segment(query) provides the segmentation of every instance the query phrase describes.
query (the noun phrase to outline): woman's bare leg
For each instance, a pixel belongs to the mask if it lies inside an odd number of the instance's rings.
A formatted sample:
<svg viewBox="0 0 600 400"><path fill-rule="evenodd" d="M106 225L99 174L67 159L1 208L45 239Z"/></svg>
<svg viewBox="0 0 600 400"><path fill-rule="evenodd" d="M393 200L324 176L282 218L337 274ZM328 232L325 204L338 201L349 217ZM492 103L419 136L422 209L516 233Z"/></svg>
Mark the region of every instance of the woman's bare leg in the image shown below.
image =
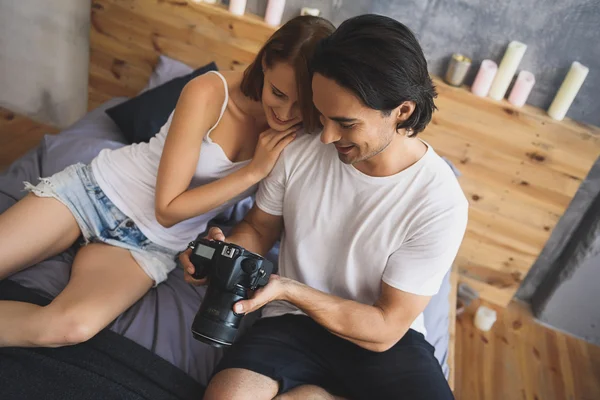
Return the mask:
<svg viewBox="0 0 600 400"><path fill-rule="evenodd" d="M69 248L81 234L78 224L69 209L59 201L53 198L39 197L33 194L29 194L0 215L0 280L22 269L35 264L47 258L60 253Z"/></svg>
<svg viewBox="0 0 600 400"><path fill-rule="evenodd" d="M57 347L85 342L104 328L145 294L153 285L152 279L141 269L128 250L103 244L90 244L79 251L74 262L69 283L54 301L47 306L43 307L27 303L11 301L0 301L0 347L8 346L33 347Z"/></svg>

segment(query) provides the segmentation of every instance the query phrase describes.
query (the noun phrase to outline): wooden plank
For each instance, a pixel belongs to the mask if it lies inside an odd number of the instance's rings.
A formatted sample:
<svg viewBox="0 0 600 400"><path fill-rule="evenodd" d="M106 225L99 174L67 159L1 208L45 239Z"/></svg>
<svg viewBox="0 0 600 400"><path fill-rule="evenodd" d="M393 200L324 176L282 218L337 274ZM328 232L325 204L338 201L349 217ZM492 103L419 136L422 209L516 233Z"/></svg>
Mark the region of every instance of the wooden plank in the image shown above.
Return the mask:
<svg viewBox="0 0 600 400"><path fill-rule="evenodd" d="M93 64L89 64L89 85L98 89L101 88L107 94L113 97L121 97L119 96L130 97L135 96L143 86L142 84L140 88L136 87L130 87L126 85L118 79L114 77L111 73Z"/></svg>
<svg viewBox="0 0 600 400"><path fill-rule="evenodd" d="M501 215L488 212L472 207L469 211L469 221L467 229L481 236L485 235L492 241L522 252L526 254L537 256L547 240L548 233L528 226L509 219Z"/></svg>
<svg viewBox="0 0 600 400"><path fill-rule="evenodd" d="M460 266L471 264L482 266L491 270L514 274L525 275L529 269L531 265L537 257L535 254L527 253L503 244L492 240L486 235L482 235L472 231L467 230L457 257L456 263Z"/></svg>
<svg viewBox="0 0 600 400"><path fill-rule="evenodd" d="M478 292L481 299L502 307L506 307L512 299L516 290L515 288L498 288L476 279L471 278L461 274L459 274L459 283L464 283L466 284Z"/></svg>
<svg viewBox="0 0 600 400"><path fill-rule="evenodd" d="M244 37L236 37L231 30L218 29L205 18L196 18L197 13L188 7L177 6L167 2L161 4L153 2L133 0L125 1L98 0L98 3L103 5L102 14L102 19L118 20L125 23L130 27L138 31L165 37L180 42L194 45L203 50L243 62L251 62L262 45L263 41L258 42Z"/></svg>
<svg viewBox="0 0 600 400"><path fill-rule="evenodd" d="M58 133L58 128L36 122L30 119L0 107L0 171L2 171L20 157L39 144L44 135Z"/></svg>
<svg viewBox="0 0 600 400"><path fill-rule="evenodd" d="M492 287L498 289L514 293L519 287L524 276L519 272L510 273L491 269L468 262L463 264L461 259L457 260L458 270L460 276L474 279L481 283Z"/></svg>
<svg viewBox="0 0 600 400"><path fill-rule="evenodd" d="M542 200L538 201L534 204L528 200L528 196L522 197L513 196L511 192L506 189L497 186L490 182L483 182L473 179L461 179L461 186L470 202L471 207L486 212L501 215L511 220L545 232L549 231L551 227L555 226L560 218L560 214L549 210L555 208L553 205L547 205L543 207L538 206Z"/></svg>
<svg viewBox="0 0 600 400"><path fill-rule="evenodd" d="M564 193L559 193L546 187L536 184L535 178L530 181L523 182L519 175L508 175L502 170L493 168L483 162L479 163L472 162L468 159L451 155L444 150L444 146L437 146L440 154L444 155L457 166L463 175L461 181L466 179L476 181L484 191L488 187L493 190L505 193L516 201L544 208L555 213L562 214L568 205L572 197Z"/></svg>
<svg viewBox="0 0 600 400"><path fill-rule="evenodd" d="M169 7L169 12L157 8L159 3L151 2L143 7L136 1L115 2L108 0L99 0L94 2L92 14L90 72L90 85L96 87L105 85L108 93L115 96L133 95L144 87L159 55L164 54L184 62L192 67L198 67L215 60L220 69L244 69L248 61L252 61L256 50L261 44L243 39L234 38L230 31L222 31L228 37L218 40L214 38L215 33L191 22L189 14L187 18L169 13L181 7L162 4Z"/></svg>
<svg viewBox="0 0 600 400"><path fill-rule="evenodd" d="M116 58L104 52L93 48L90 52L90 73L100 76L109 81L112 81L136 92L137 92L147 84L149 78L152 73L153 68L147 65L143 65L132 63L120 58Z"/></svg>
<svg viewBox="0 0 600 400"><path fill-rule="evenodd" d="M567 118L563 121L554 121L541 110L530 106L519 108L513 106L505 100L498 101L488 98L480 98L463 89L453 88L436 78L437 89L440 95L436 103L440 109L439 115L445 115L453 123L477 128L489 138L502 141L507 145L512 144L524 148L531 144L536 143L541 149L545 148L552 154L566 155L570 165L566 168L576 168L580 171L580 175L585 175L591 166L590 160L598 156L598 150L600 146L600 128L576 122ZM562 157L554 157L554 162L560 162ZM445 114L445 110L451 111Z"/></svg>
<svg viewBox="0 0 600 400"><path fill-rule="evenodd" d="M600 347L585 342L537 324L531 315L529 308L513 301L505 310L486 302L475 301L457 320L456 357L456 385L454 393L457 399L473 399L500 400L515 399L536 400L595 399L600 398ZM473 315L480 304L494 308L498 314L498 319L489 332L481 332L473 325Z"/></svg>
<svg viewBox="0 0 600 400"><path fill-rule="evenodd" d="M276 28L266 24L262 18L251 14L247 14L242 17L235 16L228 12L224 5L211 5L202 3L190 2L189 6L207 17L214 25L230 31L234 37L245 38L255 41L259 43L263 43L275 32Z"/></svg>
<svg viewBox="0 0 600 400"><path fill-rule="evenodd" d="M90 53L95 52L99 52L116 59L125 61L128 64L142 71L148 71L152 72L157 64L160 53L154 48L148 49L135 45L129 44L120 38L115 37L99 30L102 29L102 23L94 25L90 32L90 41L92 45L90 49Z"/></svg>
<svg viewBox="0 0 600 400"><path fill-rule="evenodd" d="M456 134L457 130L441 125L434 125L424 133L423 137L443 153L456 159L462 165L475 164L510 176L514 182L514 190L522 190L526 187L534 185L570 198L575 192L586 175L575 176L554 170L550 164L541 166L539 162L528 156L526 150L515 151L497 147L493 144L467 137L469 133ZM443 124L435 118L436 123Z"/></svg>
<svg viewBox="0 0 600 400"><path fill-rule="evenodd" d="M154 41L156 48L160 50L162 53L179 60L195 68L205 65L213 61L217 64L218 68L222 70L234 70L245 69L247 65L246 63L241 63L240 61L205 51L199 51L197 47L188 44L172 41L162 37L155 37Z"/></svg>

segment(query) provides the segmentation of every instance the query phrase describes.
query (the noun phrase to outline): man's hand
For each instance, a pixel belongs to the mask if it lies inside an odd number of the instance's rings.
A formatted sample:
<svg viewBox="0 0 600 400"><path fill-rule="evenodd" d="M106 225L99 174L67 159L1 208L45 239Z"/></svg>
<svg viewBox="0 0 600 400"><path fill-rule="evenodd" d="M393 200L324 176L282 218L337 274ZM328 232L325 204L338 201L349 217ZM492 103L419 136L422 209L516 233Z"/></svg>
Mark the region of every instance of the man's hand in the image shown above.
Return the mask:
<svg viewBox="0 0 600 400"><path fill-rule="evenodd" d="M243 313L247 314L259 309L270 302L284 299L287 286L293 283L293 281L289 279L280 277L279 275L272 274L267 285L255 291L253 295L250 299L237 302L234 306L234 311L239 314Z"/></svg>
<svg viewBox="0 0 600 400"><path fill-rule="evenodd" d="M184 277L185 281L196 286L206 285L208 280L207 278L201 279L194 279L192 275L195 271L195 267L190 260L191 249L187 249L187 250L180 254L179 259L184 268ZM221 229L214 227L209 230L206 239L213 240L225 241L225 237Z"/></svg>

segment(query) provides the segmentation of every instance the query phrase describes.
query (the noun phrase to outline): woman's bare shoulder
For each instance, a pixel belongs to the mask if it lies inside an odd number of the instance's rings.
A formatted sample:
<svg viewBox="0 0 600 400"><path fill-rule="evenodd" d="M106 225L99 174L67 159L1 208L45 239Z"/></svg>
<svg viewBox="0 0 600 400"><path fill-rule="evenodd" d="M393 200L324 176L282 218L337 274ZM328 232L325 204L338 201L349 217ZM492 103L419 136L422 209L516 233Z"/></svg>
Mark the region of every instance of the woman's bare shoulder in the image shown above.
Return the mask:
<svg viewBox="0 0 600 400"><path fill-rule="evenodd" d="M203 117L207 119L207 123L210 125L214 124L219 117L225 97L224 83L217 74L211 73L206 73L191 80L187 83L182 91L177 104L177 108L191 110L202 110Z"/></svg>

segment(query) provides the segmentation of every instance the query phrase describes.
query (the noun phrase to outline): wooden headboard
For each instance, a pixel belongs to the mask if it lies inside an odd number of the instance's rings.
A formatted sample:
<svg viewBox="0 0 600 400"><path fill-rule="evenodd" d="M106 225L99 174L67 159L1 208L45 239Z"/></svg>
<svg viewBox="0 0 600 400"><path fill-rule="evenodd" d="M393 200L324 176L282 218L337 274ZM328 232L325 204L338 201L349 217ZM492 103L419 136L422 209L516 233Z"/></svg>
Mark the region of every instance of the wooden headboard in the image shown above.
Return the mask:
<svg viewBox="0 0 600 400"><path fill-rule="evenodd" d="M93 109L103 102L115 96L134 96L145 86L161 54L177 59L195 68L213 61L223 70L244 68L252 61L262 45L275 30L256 16L248 15L240 17L231 14L222 5L211 5L183 0L93 0L92 6L90 42L89 91L88 109Z"/></svg>

